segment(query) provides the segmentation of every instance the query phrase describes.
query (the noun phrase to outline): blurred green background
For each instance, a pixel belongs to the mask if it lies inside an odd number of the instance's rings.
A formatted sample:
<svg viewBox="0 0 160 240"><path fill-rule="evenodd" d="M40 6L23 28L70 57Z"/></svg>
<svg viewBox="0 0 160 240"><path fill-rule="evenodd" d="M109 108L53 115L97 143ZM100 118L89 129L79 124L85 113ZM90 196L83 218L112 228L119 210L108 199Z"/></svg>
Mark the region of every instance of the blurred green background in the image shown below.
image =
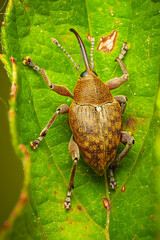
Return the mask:
<svg viewBox="0 0 160 240"><path fill-rule="evenodd" d="M0 228L5 220L7 220L8 216L9 215L18 199L23 179L23 171L21 162L16 155L11 142L11 137L9 129L8 113L9 107L10 90L11 84L3 65L0 60L0 134L0 162ZM4 19L4 14L8 1L4 0L0 0L0 27ZM0 54L2 54L1 39L0 40Z"/></svg>

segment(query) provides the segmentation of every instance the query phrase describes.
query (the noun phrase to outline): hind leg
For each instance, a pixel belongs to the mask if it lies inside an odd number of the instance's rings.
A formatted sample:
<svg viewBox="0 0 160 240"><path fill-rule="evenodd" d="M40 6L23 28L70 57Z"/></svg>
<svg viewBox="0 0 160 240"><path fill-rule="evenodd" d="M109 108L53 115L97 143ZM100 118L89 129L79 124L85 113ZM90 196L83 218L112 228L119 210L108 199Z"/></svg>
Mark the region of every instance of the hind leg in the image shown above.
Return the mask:
<svg viewBox="0 0 160 240"><path fill-rule="evenodd" d="M119 164L121 160L129 151L132 147L135 141L133 136L128 132L122 131L121 133L121 137L120 141L126 146L113 162L109 167L110 170L109 175L110 181L110 185L111 189L114 189L117 185L116 181L115 181L113 172L117 167Z"/></svg>
<svg viewBox="0 0 160 240"><path fill-rule="evenodd" d="M67 197L64 203L64 208L65 206L66 210L70 210L69 209L71 205L71 189L75 188L74 187L74 178L76 170L77 163L79 159L80 155L79 153L79 149L78 146L74 140L73 135L72 135L70 140L69 147L69 153L71 154L73 162L73 165L71 173L69 182L68 187Z"/></svg>

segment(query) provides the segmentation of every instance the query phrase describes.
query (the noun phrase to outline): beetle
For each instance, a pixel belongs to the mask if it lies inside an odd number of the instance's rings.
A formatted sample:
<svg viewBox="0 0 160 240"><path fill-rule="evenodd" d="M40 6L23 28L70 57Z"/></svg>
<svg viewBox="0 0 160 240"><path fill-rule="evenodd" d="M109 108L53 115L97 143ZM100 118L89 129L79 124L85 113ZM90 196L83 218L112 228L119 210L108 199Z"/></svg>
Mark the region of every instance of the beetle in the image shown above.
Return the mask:
<svg viewBox="0 0 160 240"><path fill-rule="evenodd" d="M73 160L73 166L70 177L66 199L63 206L68 210L71 205L71 189L74 188L74 179L77 163L80 157L80 151L86 163L99 175L103 175L107 167L109 168L110 187L114 190L117 184L114 178L113 172L117 167L120 161L128 152L134 144L134 138L130 132L122 131L122 117L126 106L127 98L122 95L112 97L111 90L118 87L128 80L129 74L122 60L122 59L128 50L128 46L124 42L121 49L121 53L115 61L118 62L124 74L119 78L112 79L105 83L103 83L94 71L93 60L93 55L91 56L92 62L90 62L86 52L85 47L78 33L73 29L69 30L74 33L79 43L85 64L85 70L81 74L74 89L73 94L64 86L51 83L44 69L34 64L30 57L23 58L23 63L28 66L41 73L49 88L61 95L70 97L74 100L69 108L65 103L58 107L55 113L50 121L42 131L38 139L29 143L34 150L36 149L59 114L69 113L69 121L72 132L72 135L69 144L69 152ZM62 49L75 65L76 69L79 69L80 65L77 67L75 63L68 53L63 48L56 39L51 39L55 44ZM121 141L125 145L126 145L120 154L115 158L118 146ZM94 39L92 36L92 46L91 53L93 53L93 45Z"/></svg>

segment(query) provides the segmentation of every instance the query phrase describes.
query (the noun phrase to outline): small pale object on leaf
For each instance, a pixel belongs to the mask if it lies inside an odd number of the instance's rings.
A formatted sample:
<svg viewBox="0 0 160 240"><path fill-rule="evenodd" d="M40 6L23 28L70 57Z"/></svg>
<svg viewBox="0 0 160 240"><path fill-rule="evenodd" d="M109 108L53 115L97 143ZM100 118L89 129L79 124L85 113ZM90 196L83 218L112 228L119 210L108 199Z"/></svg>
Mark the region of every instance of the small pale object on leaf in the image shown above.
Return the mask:
<svg viewBox="0 0 160 240"><path fill-rule="evenodd" d="M109 53L114 49L115 43L117 36L117 32L115 29L111 34L105 37L101 37L100 40L100 42L97 48L97 52L98 51L104 50L102 51L107 52Z"/></svg>

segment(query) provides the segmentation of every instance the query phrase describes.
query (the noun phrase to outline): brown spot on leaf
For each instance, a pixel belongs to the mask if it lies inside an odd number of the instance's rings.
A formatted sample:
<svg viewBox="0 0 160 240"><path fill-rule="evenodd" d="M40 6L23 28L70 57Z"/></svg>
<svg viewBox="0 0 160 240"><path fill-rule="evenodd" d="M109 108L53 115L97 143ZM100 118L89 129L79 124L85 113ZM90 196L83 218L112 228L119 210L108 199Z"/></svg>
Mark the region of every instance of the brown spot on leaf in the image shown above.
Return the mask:
<svg viewBox="0 0 160 240"><path fill-rule="evenodd" d="M132 128L133 132L134 131L136 130L136 126L135 126L137 122L137 119L133 118L130 119L125 122L125 125L130 128Z"/></svg>
<svg viewBox="0 0 160 240"><path fill-rule="evenodd" d="M44 176L40 179L45 180L46 178L46 176Z"/></svg>
<svg viewBox="0 0 160 240"><path fill-rule="evenodd" d="M105 37L100 37L100 41L98 47L97 46L97 51L99 51L104 50L102 51L106 52L110 53L114 48L117 37L117 33L118 33L115 29L112 33Z"/></svg>
<svg viewBox="0 0 160 240"><path fill-rule="evenodd" d="M89 229L89 226L85 226L85 229Z"/></svg>
<svg viewBox="0 0 160 240"><path fill-rule="evenodd" d="M82 206L78 205L77 208L78 210L82 211L83 210Z"/></svg>
<svg viewBox="0 0 160 240"><path fill-rule="evenodd" d="M69 219L71 218L67 217L66 220L67 224L71 224L71 225L75 223Z"/></svg>
<svg viewBox="0 0 160 240"><path fill-rule="evenodd" d="M54 193L55 196L57 193L57 191L55 189L53 193Z"/></svg>
<svg viewBox="0 0 160 240"><path fill-rule="evenodd" d="M155 216L152 215L151 218L151 220L155 220Z"/></svg>
<svg viewBox="0 0 160 240"><path fill-rule="evenodd" d="M125 193L126 188L124 184L121 189L122 194L124 191Z"/></svg>
<svg viewBox="0 0 160 240"><path fill-rule="evenodd" d="M141 121L143 124L146 123L146 118L142 118Z"/></svg>
<svg viewBox="0 0 160 240"><path fill-rule="evenodd" d="M27 5L25 8L28 12L29 8Z"/></svg>
<svg viewBox="0 0 160 240"><path fill-rule="evenodd" d="M60 226L61 231L63 231L64 230L62 226Z"/></svg>
<svg viewBox="0 0 160 240"><path fill-rule="evenodd" d="M86 237L87 237L87 234L84 234L81 236Z"/></svg>
<svg viewBox="0 0 160 240"><path fill-rule="evenodd" d="M104 208L108 210L109 212L111 207L110 205L110 202L108 198L102 198L102 200Z"/></svg>
<svg viewBox="0 0 160 240"><path fill-rule="evenodd" d="M145 148L143 148L142 152L144 153L145 152Z"/></svg>
<svg viewBox="0 0 160 240"><path fill-rule="evenodd" d="M51 168L51 164L49 162L48 164L49 168Z"/></svg>

